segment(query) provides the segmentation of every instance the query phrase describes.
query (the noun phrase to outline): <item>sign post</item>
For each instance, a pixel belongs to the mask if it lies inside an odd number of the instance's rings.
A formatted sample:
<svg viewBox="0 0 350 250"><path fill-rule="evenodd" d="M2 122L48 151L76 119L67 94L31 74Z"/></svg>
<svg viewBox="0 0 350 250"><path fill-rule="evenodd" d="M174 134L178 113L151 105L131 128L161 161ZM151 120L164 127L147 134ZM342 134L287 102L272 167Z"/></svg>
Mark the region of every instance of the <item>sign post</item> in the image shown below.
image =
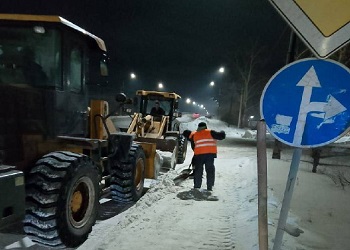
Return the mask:
<svg viewBox="0 0 350 250"><path fill-rule="evenodd" d="M259 244L259 250L268 250L268 229L267 206L267 169L266 146L266 126L265 121L262 120L258 122L257 129L257 161L258 183L258 210Z"/></svg>
<svg viewBox="0 0 350 250"><path fill-rule="evenodd" d="M280 250L281 248L283 238L284 230L285 228L291 201L294 189L296 179L300 161L302 153L302 149L300 148L296 148L295 150L294 148L293 156L287 181L284 196L280 213L280 215L276 232L274 241L273 250Z"/></svg>
<svg viewBox="0 0 350 250"><path fill-rule="evenodd" d="M349 96L350 88L349 84L350 80L350 70L341 64L331 60L322 60L311 58L297 61L287 65L275 74L269 81L265 87L260 102L260 109L261 117L265 120L267 128L272 135L278 140L288 145L295 147L288 177L281 210L273 249L276 250L280 249L296 178L302 153L302 148L309 148L322 146L333 142L346 133L350 125L350 100Z"/></svg>
<svg viewBox="0 0 350 250"><path fill-rule="evenodd" d="M294 187L296 177L303 148L317 147L328 144L336 140L344 134L350 125L350 105L348 95L349 89L347 85L350 79L350 72L345 66L330 60L306 59L289 64L283 68L272 77L266 86L261 97L260 106L261 117L266 121L267 128L276 139L296 148L294 151L287 182L275 239L274 250L280 249ZM291 27L318 58L324 59L328 57L350 41L350 1L344 0L335 1L331 0L269 0Z"/></svg>

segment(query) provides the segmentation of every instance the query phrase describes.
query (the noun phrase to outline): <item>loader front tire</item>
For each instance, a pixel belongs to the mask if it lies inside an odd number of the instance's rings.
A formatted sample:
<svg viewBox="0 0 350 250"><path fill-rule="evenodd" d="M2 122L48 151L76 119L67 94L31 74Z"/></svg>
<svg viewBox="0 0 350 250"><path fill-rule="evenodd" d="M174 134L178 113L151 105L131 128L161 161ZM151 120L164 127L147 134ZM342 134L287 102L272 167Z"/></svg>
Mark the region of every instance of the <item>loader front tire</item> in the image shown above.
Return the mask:
<svg viewBox="0 0 350 250"><path fill-rule="evenodd" d="M26 213L24 221L24 230L33 241L39 244L56 248L71 247L76 247L83 243L87 238L95 223L99 204L99 173L98 169L90 159L84 155L63 151L47 154L37 162L34 168L30 171L26 185Z"/></svg>
<svg viewBox="0 0 350 250"><path fill-rule="evenodd" d="M124 203L135 202L141 198L143 191L144 187L145 165L145 155L143 150L141 146L135 143L133 143L130 149L129 154L129 160L126 162L122 162L116 166L112 169L111 188L111 193L113 200Z"/></svg>

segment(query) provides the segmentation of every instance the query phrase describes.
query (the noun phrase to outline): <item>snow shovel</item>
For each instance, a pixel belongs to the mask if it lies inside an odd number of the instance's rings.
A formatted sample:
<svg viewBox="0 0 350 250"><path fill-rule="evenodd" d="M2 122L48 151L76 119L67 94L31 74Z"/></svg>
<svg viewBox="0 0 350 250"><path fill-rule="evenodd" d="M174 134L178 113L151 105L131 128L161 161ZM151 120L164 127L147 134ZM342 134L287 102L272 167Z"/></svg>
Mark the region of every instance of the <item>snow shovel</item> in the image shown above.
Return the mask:
<svg viewBox="0 0 350 250"><path fill-rule="evenodd" d="M191 163L188 168L181 171L179 175L173 179L173 180L176 186L177 185L178 185L189 177L193 174L194 168Z"/></svg>

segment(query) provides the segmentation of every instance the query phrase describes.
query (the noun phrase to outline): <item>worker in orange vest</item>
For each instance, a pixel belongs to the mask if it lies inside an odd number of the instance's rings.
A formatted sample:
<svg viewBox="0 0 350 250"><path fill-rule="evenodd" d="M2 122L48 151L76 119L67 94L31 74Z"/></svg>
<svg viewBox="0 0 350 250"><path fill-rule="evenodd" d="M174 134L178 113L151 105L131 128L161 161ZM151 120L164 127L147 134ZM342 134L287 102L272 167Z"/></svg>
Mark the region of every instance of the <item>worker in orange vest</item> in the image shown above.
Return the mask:
<svg viewBox="0 0 350 250"><path fill-rule="evenodd" d="M214 160L217 156L217 146L216 141L225 139L226 135L224 131L218 132L214 130L208 130L206 122L200 122L198 125L197 130L192 132L189 136L189 140L191 141L191 145L194 150L194 156L191 163L195 166L194 177L194 188L197 189L201 188L202 183L203 169L204 164L205 168L207 177L207 190L211 192L215 182L215 171Z"/></svg>

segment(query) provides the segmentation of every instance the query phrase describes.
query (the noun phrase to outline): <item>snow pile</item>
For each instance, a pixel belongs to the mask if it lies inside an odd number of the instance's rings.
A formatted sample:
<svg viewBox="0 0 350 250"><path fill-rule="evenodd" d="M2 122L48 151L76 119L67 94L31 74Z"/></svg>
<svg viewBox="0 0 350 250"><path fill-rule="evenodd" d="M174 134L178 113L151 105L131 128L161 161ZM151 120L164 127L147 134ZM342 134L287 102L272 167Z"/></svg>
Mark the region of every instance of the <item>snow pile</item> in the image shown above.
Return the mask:
<svg viewBox="0 0 350 250"><path fill-rule="evenodd" d="M165 174L159 176L157 181L152 184L147 192L141 198L136 204L127 210L120 214L114 217L96 224L92 232L89 237L88 244L84 243L79 249L105 249L101 247L101 238L105 246L114 242L116 232L121 232L128 227L134 228L133 223L139 223L139 221L144 221L148 214L155 212L149 211L151 207L156 205L158 201L170 194L175 193L179 190L179 187L176 187L172 179L178 175L178 171L170 170Z"/></svg>
<svg viewBox="0 0 350 250"><path fill-rule="evenodd" d="M256 139L256 133L255 133L251 130L246 130L242 137L245 138L252 139Z"/></svg>
<svg viewBox="0 0 350 250"><path fill-rule="evenodd" d="M135 221L140 218L138 217L143 215L147 214L147 208L150 207L158 201L160 200L170 193L175 193L178 189L174 184L173 179L178 175L174 170L170 170L168 173L163 175L158 178L158 181L151 185L150 188L144 196L132 207L128 210L126 215L123 221L119 223L120 228L124 228Z"/></svg>
<svg viewBox="0 0 350 250"><path fill-rule="evenodd" d="M197 129L199 123L204 121L207 125L208 129L210 129L218 131L225 131L227 137L238 138L242 138L245 133L246 129L238 129L234 127L231 127L226 123L222 121L215 119L210 119L203 116L202 116L197 119L193 120L193 119L189 120L184 119L180 125L180 131L182 132L187 129L193 131Z"/></svg>

